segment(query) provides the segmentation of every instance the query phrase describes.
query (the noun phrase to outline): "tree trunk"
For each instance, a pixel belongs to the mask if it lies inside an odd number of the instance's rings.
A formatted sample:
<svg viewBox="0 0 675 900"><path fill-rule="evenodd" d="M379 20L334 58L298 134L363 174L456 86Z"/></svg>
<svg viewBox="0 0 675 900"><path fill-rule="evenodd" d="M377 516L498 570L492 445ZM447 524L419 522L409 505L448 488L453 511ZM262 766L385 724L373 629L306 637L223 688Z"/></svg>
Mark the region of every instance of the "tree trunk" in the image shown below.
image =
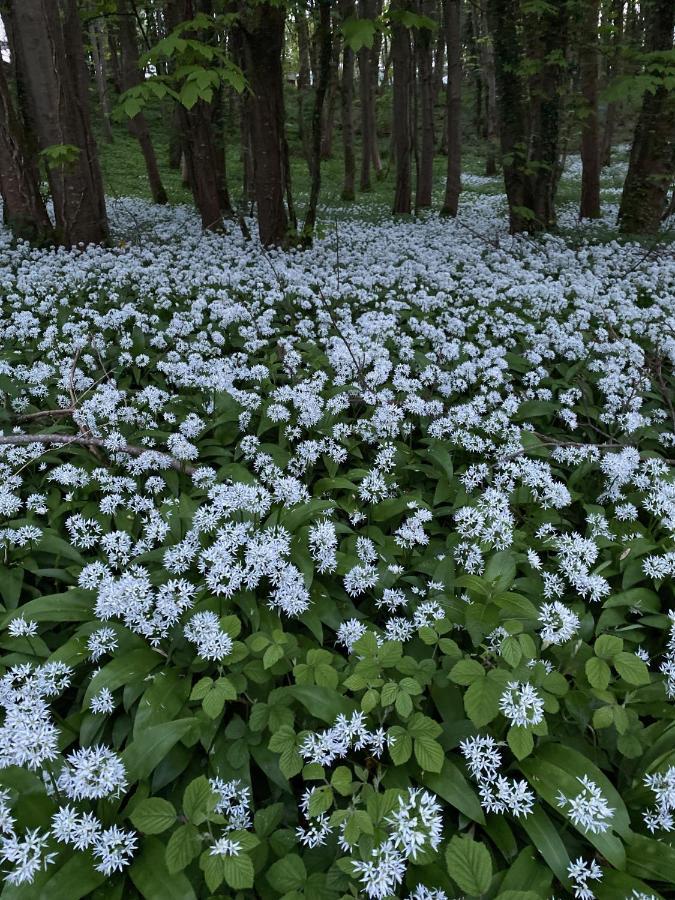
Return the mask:
<svg viewBox="0 0 675 900"><path fill-rule="evenodd" d="M79 17L74 0L15 0L12 5L16 40L20 47L17 60L22 67L21 81L30 96L30 113L42 150L58 146L74 147L72 162L52 164L47 170L54 206L57 239L65 245L107 242L108 230L102 180L89 117L86 74Z"/></svg>
<svg viewBox="0 0 675 900"><path fill-rule="evenodd" d="M623 0L610 0L609 25L612 33L611 44L611 50L607 57L606 70L607 83L609 84L620 75L621 65L621 47L623 36L623 14L624 4ZM601 146L600 157L601 167L610 166L615 126L619 111L619 104L617 100L612 100L607 103Z"/></svg>
<svg viewBox="0 0 675 900"><path fill-rule="evenodd" d="M130 0L118 0L119 23L118 30L120 50L120 68L121 90L125 91L142 82L143 78L140 67L135 21ZM155 203L165 204L168 200L162 181L148 125L143 112L128 120L128 130L138 140L144 159L152 198Z"/></svg>
<svg viewBox="0 0 675 900"><path fill-rule="evenodd" d="M411 73L412 65L411 38L409 29L405 27L397 16L408 10L408 0L395 0L390 9L393 15L392 28L393 100L393 136L396 172L393 214L406 214L411 212L411 194L412 190L411 167L412 134L411 123L411 92L412 82Z"/></svg>
<svg viewBox="0 0 675 900"><path fill-rule="evenodd" d="M329 160L332 155L336 103L339 91L339 64L341 45L341 34L339 29L334 29L330 71L326 98L324 105L321 146L321 160Z"/></svg>
<svg viewBox="0 0 675 900"><path fill-rule="evenodd" d="M343 49L342 75L340 95L341 103L341 121L343 145L344 169L344 176L342 192L342 200L352 201L355 199L355 181L356 171L354 147L353 103L354 87L354 51L345 41ZM355 0L341 0L340 10L343 21L354 15L355 9Z"/></svg>
<svg viewBox="0 0 675 900"><path fill-rule="evenodd" d="M379 94L379 69L383 43L383 35L382 30L378 29L375 34L372 47L370 51L370 79L369 83L370 89L370 114L372 130L371 153L371 159L374 171L377 178L381 177L383 167L380 156L378 137L377 118L377 98ZM375 0L374 13L376 17L381 16L383 9L383 0Z"/></svg>
<svg viewBox="0 0 675 900"><path fill-rule="evenodd" d="M446 42L445 31L442 25L443 14L442 11L442 5L436 0L434 5L435 9L435 20L441 24L437 31L435 39L433 70L433 105L434 111L443 87L443 80L445 61ZM434 121L434 142L437 142L436 126Z"/></svg>
<svg viewBox="0 0 675 900"><path fill-rule="evenodd" d="M483 93L485 97L485 129L486 151L485 174L491 176L497 174L498 142L499 142L497 116L494 51L491 37L488 27L487 19L486 0L479 0L477 7L474 11L474 20L476 28L476 34L480 74L483 84Z"/></svg>
<svg viewBox="0 0 675 900"><path fill-rule="evenodd" d="M223 184L223 161L214 137L212 118L214 106L200 99L190 109L177 105L181 143L187 180L204 229L218 231L222 229L223 215L233 215L227 191ZM197 11L192 0L172 0L167 6L167 19L173 27L179 22L193 19ZM184 33L183 37L190 37L190 33Z"/></svg>
<svg viewBox="0 0 675 900"><path fill-rule="evenodd" d="M285 9L269 4L260 4L254 7L241 6L241 24L246 74L252 93L250 102L252 139L254 155L254 175L260 239L263 245L287 246L290 241L289 217L283 198L289 182L284 130L282 51L285 21Z"/></svg>
<svg viewBox="0 0 675 900"><path fill-rule="evenodd" d="M666 206L668 191L673 179L673 148L675 141L675 93L662 83L653 91L645 91L631 150L629 166L624 186L620 209L620 230L626 234L656 234ZM646 50L651 53L672 53L675 4L670 0L643 0L647 31Z"/></svg>
<svg viewBox="0 0 675 900"><path fill-rule="evenodd" d="M305 126L305 103L311 83L310 43L308 23L304 9L297 8L295 12L295 19L297 34L299 65L297 81L297 93L298 135L305 157L309 162L310 149Z"/></svg>
<svg viewBox="0 0 675 900"><path fill-rule="evenodd" d="M598 110L598 70L599 66L598 37L599 0L584 0L582 16L579 55L580 84L581 92L584 101L581 140L582 178L581 191L580 218L600 218L600 156Z"/></svg>
<svg viewBox="0 0 675 900"><path fill-rule="evenodd" d="M417 67L421 136L417 176L415 209L429 208L432 203L434 148L434 129L433 125L434 109L434 84L432 31L426 28L415 29L415 52ZM420 13L432 19L435 9L435 0L423 0Z"/></svg>
<svg viewBox="0 0 675 900"><path fill-rule="evenodd" d="M444 0L443 5L448 61L447 96L447 172L445 196L441 213L445 215L456 216L458 211L459 196L461 191L461 81L462 77L461 58L461 0Z"/></svg>
<svg viewBox="0 0 675 900"><path fill-rule="evenodd" d="M3 200L4 221L16 237L40 245L52 242L54 234L40 191L37 162L28 151L21 123L16 113L4 72L4 66L0 66L0 190Z"/></svg>
<svg viewBox="0 0 675 900"><path fill-rule="evenodd" d="M510 233L534 232L542 229L534 217L534 203L529 182L527 150L529 144L528 115L524 99L521 73L522 51L517 27L518 23L519 5L517 0L487 0L488 18L493 39L495 62L495 77L501 149L504 179L509 209Z"/></svg>
<svg viewBox="0 0 675 900"><path fill-rule="evenodd" d="M333 39L331 31L331 0L320 0L319 19L317 30L319 61L318 59L318 80L316 86L312 122L311 167L311 181L309 203L303 227L303 238L305 242L311 241L316 221L316 215L321 183L321 161L323 108L331 74Z"/></svg>
<svg viewBox="0 0 675 900"><path fill-rule="evenodd" d="M375 127L374 110L372 100L371 53L367 47L362 47L358 52L360 114L361 146L361 158L360 191L368 191L372 190L371 179L371 167L374 153ZM361 18L373 18L375 13L374 0L359 0L359 10Z"/></svg>
<svg viewBox="0 0 675 900"><path fill-rule="evenodd" d="M91 44L93 61L102 122L102 129L105 140L109 143L113 142L113 134L111 124L111 108L108 85L107 65L105 50L107 42L103 27L100 19L94 19L89 26L89 36Z"/></svg>
<svg viewBox="0 0 675 900"><path fill-rule="evenodd" d="M529 157L528 161L531 203L535 218L535 228L548 229L556 224L555 197L558 181L558 174L563 66L559 58L561 54L564 59L567 42L567 0L549 0L548 6L525 17L525 29L529 36L529 58L538 62L529 80L530 114Z"/></svg>

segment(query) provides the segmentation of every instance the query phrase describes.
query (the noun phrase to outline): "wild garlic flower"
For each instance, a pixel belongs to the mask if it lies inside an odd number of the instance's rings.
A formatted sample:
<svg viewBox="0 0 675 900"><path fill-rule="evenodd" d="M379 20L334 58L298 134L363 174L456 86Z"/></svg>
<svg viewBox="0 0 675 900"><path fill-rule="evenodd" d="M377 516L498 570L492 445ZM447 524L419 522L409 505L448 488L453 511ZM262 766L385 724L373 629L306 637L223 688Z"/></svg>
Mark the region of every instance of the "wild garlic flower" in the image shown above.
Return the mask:
<svg viewBox="0 0 675 900"><path fill-rule="evenodd" d="M611 827L611 822L614 816L614 809L609 807L599 787L587 776L577 778L583 789L573 797L568 797L561 790L557 797L557 804L569 817L573 824L581 828L586 832L597 834L603 833Z"/></svg>
<svg viewBox="0 0 675 900"><path fill-rule="evenodd" d="M534 687L527 682L518 682L510 681L501 696L499 702L499 707L502 712L511 722L513 726L529 727L540 724L544 718L544 702Z"/></svg>

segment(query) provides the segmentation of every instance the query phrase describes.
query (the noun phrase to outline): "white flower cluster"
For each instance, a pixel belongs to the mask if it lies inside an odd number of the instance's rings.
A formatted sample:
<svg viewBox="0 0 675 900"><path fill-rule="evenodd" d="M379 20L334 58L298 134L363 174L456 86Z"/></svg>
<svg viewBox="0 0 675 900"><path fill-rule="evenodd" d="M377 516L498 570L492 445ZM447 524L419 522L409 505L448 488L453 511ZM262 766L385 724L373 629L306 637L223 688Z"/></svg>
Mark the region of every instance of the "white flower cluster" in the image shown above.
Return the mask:
<svg viewBox="0 0 675 900"><path fill-rule="evenodd" d="M527 682L509 682L499 701L499 707L502 712L511 722L513 726L528 727L540 724L544 718L544 701L538 694L535 688Z"/></svg>
<svg viewBox="0 0 675 900"><path fill-rule="evenodd" d="M365 716L362 712L356 711L350 717L340 714L332 727L320 732L310 732L304 739L299 749L302 756L309 763L316 763L323 766L329 766L336 760L346 757L350 750L360 751L367 750L369 754L377 758L381 756L385 748L391 744L392 740L381 727L372 731L367 728Z"/></svg>
<svg viewBox="0 0 675 900"><path fill-rule="evenodd" d="M664 772L644 775L644 782L655 794L656 804L655 808L644 812L643 817L646 825L652 833L658 830L663 830L669 832L675 829L675 820L673 814L675 810L675 766L671 766Z"/></svg>
<svg viewBox="0 0 675 900"><path fill-rule="evenodd" d="M610 828L614 813L614 809L609 807L606 799L603 795L600 788L587 776L577 778L583 789L573 797L568 797L561 790L557 797L557 804L569 817L575 826L582 828L586 833L600 834L605 832Z"/></svg>
<svg viewBox="0 0 675 900"><path fill-rule="evenodd" d="M595 860L588 862L581 857L569 864L567 872L569 878L572 883L576 900L595 900L595 895L587 883L590 881L598 881L602 879L602 870Z"/></svg>
<svg viewBox="0 0 675 900"><path fill-rule="evenodd" d="M363 891L370 898L381 900L393 894L405 875L408 860L414 861L419 853L428 847L433 850L437 849L442 838L442 827L441 808L433 794L418 788L409 788L407 796L400 797L398 807L385 820L389 833L388 838L372 850L369 860L352 860L353 871L359 876Z"/></svg>
<svg viewBox="0 0 675 900"><path fill-rule="evenodd" d="M499 774L499 769L502 764L502 756L495 740L490 736L477 735L460 742L460 748L466 760L470 773L477 781L482 806L489 812L499 814L510 813L517 818L526 817L531 813L534 803L534 796L524 780L518 781Z"/></svg>

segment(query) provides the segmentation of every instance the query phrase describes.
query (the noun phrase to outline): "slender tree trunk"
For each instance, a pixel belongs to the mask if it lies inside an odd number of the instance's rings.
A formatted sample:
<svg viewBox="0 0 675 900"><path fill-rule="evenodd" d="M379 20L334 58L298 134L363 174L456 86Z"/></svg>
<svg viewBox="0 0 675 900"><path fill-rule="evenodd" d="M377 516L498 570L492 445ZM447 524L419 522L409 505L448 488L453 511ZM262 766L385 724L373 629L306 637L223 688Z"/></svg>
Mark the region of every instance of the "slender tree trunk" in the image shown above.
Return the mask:
<svg viewBox="0 0 675 900"><path fill-rule="evenodd" d="M331 159L332 153L335 118L335 112L339 90L339 63L341 47L341 34L339 29L334 29L333 42L331 53L331 62L327 94L324 106L321 146L321 160Z"/></svg>
<svg viewBox="0 0 675 900"><path fill-rule="evenodd" d="M267 4L260 4L254 7L241 6L241 24L246 73L252 94L250 100L252 141L254 154L254 175L260 239L263 245L287 246L290 240L289 218L283 196L288 192L288 157L285 145L283 98L283 76L281 59L285 22L284 8Z"/></svg>
<svg viewBox="0 0 675 900"><path fill-rule="evenodd" d="M487 6L490 29L493 39L500 139L504 179L509 209L510 228L511 234L540 230L534 217L534 204L529 181L527 151L529 143L528 116L524 99L521 73L522 53L518 31L519 7L517 0L488 0Z"/></svg>
<svg viewBox="0 0 675 900"><path fill-rule="evenodd" d="M461 60L461 0L443 0L444 21L448 58L447 99L447 172L445 196L441 213L445 215L456 216L458 211L459 197L461 190L461 81L462 77Z"/></svg>
<svg viewBox="0 0 675 900"><path fill-rule="evenodd" d="M535 226L546 230L556 224L555 195L557 190L561 113L562 79L564 71L560 56L564 59L567 43L567 0L549 0L549 4L538 12L531 13L525 17L525 29L530 36L530 58L537 61L536 69L529 81L530 110L529 161L531 192L531 204L535 217Z"/></svg>
<svg viewBox="0 0 675 900"><path fill-rule="evenodd" d="M331 17L330 0L320 0L319 11L319 21L317 29L319 59L318 80L316 85L312 123L311 168L311 181L309 202L303 229L303 238L306 242L311 240L315 228L317 208L321 183L321 161L323 108L331 75L333 39L331 32Z"/></svg>
<svg viewBox="0 0 675 900"><path fill-rule="evenodd" d="M361 147L361 158L360 191L371 191L371 167L374 153L375 127L372 99L371 53L367 47L362 47L358 52L360 115ZM359 0L359 10L361 18L373 18L375 14L375 7L374 0Z"/></svg>
<svg viewBox="0 0 675 900"><path fill-rule="evenodd" d="M16 40L20 47L18 60L23 69L21 80L30 96L30 114L42 149L58 146L74 147L72 163L51 165L48 173L55 214L57 239L66 245L106 242L109 237L102 180L89 117L87 82L79 17L74 0L19 0L12 6Z"/></svg>
<svg viewBox="0 0 675 900"><path fill-rule="evenodd" d="M371 156L373 168L377 179L381 176L383 167L380 156L378 136L377 117L377 98L379 94L379 83L380 61L383 44L383 32L378 29L375 34L372 47L370 51L370 96L369 101L370 105L369 114L371 122L372 141L371 146ZM381 16L383 8L383 0L375 0L374 12L375 16Z"/></svg>
<svg viewBox="0 0 675 900"><path fill-rule="evenodd" d="M442 27L443 18L442 3L436 0L434 18L441 25L436 31L434 52L433 71L433 106L434 112L443 87L443 79L445 62L446 40L444 27ZM434 120L434 142L437 143L436 125Z"/></svg>
<svg viewBox="0 0 675 900"><path fill-rule="evenodd" d="M218 231L223 227L223 215L233 215L227 192L223 184L224 164L215 139L212 119L213 115L213 105L199 99L190 109L177 105L182 150L187 180L204 229ZM180 21L188 21L194 18L197 11L192 0L173 0L166 6L170 24L175 27Z"/></svg>
<svg viewBox="0 0 675 900"><path fill-rule="evenodd" d="M434 84L432 31L426 28L415 29L415 53L417 64L418 88L421 134L415 205L416 209L429 208L432 203L434 148L434 129L433 125L434 109ZM434 0L423 0L421 7L422 14L430 18L434 16L435 8Z"/></svg>
<svg viewBox="0 0 675 900"><path fill-rule="evenodd" d="M309 162L310 152L310 147L305 125L305 103L311 83L310 43L308 23L304 9L296 8L295 13L295 20L297 35L299 63L299 68L297 82L297 93L298 135L305 157Z"/></svg>
<svg viewBox="0 0 675 900"><path fill-rule="evenodd" d="M598 80L599 70L598 36L599 0L584 0L582 14L579 59L581 93L584 101L581 142L582 175L580 217L595 219L600 217L600 160L598 102Z"/></svg>
<svg viewBox="0 0 675 900"><path fill-rule="evenodd" d="M612 31L611 50L607 58L606 69L607 83L609 84L620 75L621 63L621 45L623 37L623 20L624 0L610 0L609 9L609 23ZM611 165L612 144L620 105L617 100L610 100L607 105L602 136L600 154L602 167Z"/></svg>
<svg viewBox="0 0 675 900"><path fill-rule="evenodd" d="M499 140L498 131L496 94L494 53L492 41L487 22L486 0L479 0L474 12L474 20L476 28L476 39L480 74L483 85L483 92L485 99L485 128L484 132L486 145L485 175L490 176L497 174L498 144Z"/></svg>
<svg viewBox="0 0 675 900"><path fill-rule="evenodd" d="M94 19L89 26L89 33L98 95L102 122L102 129L105 140L110 144L113 140L113 134L111 124L111 108L108 85L107 63L105 54L105 50L107 42L103 25L99 19Z"/></svg>
<svg viewBox="0 0 675 900"><path fill-rule="evenodd" d="M393 133L396 173L393 209L394 214L406 214L411 212L412 177L411 172L412 133L411 124L411 80L412 60L410 30L395 16L408 10L407 0L395 0L390 9L394 16L392 24L393 101Z"/></svg>
<svg viewBox="0 0 675 900"><path fill-rule="evenodd" d="M354 50L345 42L343 47L341 89L341 121L343 145L344 167L344 177L341 199L351 201L355 199L355 185L356 169L354 147L353 105L354 85ZM341 0L340 10L343 21L353 16L355 11L355 5L354 0Z"/></svg>
<svg viewBox="0 0 675 900"><path fill-rule="evenodd" d="M16 237L39 245L52 242L54 234L40 191L37 163L28 150L20 120L15 110L4 72L4 66L0 66L0 190L3 200L4 221Z"/></svg>
<svg viewBox="0 0 675 900"><path fill-rule="evenodd" d="M647 91L644 95L632 145L629 166L624 186L619 215L621 232L628 234L657 234L667 201L668 191L673 181L673 150L675 142L675 93L665 84L660 84L653 92ZM670 0L643 0L647 31L647 50L653 53L672 53L675 4Z"/></svg>
<svg viewBox="0 0 675 900"><path fill-rule="evenodd" d="M140 69L135 20L129 0L118 0L119 23L118 28L120 51L120 68L121 90L125 91L142 82L143 76ZM162 181L148 125L143 112L128 120L128 131L137 139L144 158L152 198L155 203L164 204L168 199Z"/></svg>

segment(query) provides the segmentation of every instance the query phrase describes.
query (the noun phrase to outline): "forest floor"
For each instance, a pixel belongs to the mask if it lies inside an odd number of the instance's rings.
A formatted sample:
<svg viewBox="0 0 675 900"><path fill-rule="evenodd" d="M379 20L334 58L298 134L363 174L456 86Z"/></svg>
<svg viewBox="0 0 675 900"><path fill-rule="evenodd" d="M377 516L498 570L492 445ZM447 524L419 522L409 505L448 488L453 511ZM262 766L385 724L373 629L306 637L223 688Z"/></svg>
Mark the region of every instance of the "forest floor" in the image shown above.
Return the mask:
<svg viewBox="0 0 675 900"><path fill-rule="evenodd" d="M157 208L144 199L142 167L122 136L103 153L114 245L70 252L30 249L0 229L1 537L0 592L5 674L0 808L10 843L30 830L33 888L21 882L21 854L4 854L17 886L7 885L2 900L69 897L189 900L237 891L263 899L306 895L434 898L525 893L530 897L566 896L590 878L599 900L674 896L675 850L666 839L675 802L663 786L675 779L673 743L675 560L675 409L675 256L668 235L647 245L619 240L614 223L626 151L603 176L603 220L577 221L578 159L571 157L561 186L560 231L535 240L509 237L500 180L482 177L479 162L468 159L459 218L389 216L390 178L350 206L339 201L338 161L327 165L319 235L307 251L264 251L229 222L224 234L204 234L188 202ZM172 180L171 199L187 200Z"/></svg>

